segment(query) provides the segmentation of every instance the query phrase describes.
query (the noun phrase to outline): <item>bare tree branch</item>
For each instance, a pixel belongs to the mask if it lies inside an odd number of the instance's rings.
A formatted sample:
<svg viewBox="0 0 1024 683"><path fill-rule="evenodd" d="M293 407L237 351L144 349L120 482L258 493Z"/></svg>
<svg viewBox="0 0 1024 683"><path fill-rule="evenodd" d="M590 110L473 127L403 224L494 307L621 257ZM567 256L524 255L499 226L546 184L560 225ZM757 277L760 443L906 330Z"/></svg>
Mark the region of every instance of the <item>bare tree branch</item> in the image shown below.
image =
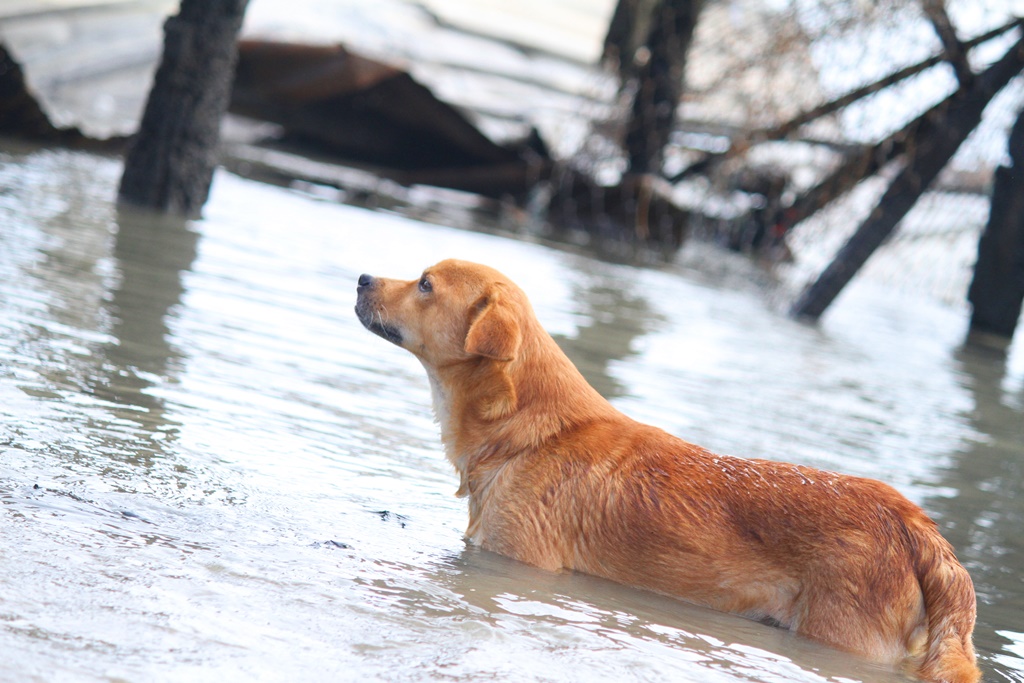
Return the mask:
<svg viewBox="0 0 1024 683"><path fill-rule="evenodd" d="M862 99L933 67L946 59L946 54L940 54L899 70L867 85L858 88L840 97L801 113L789 120L775 127L749 133L742 141L735 141L726 152L708 153L704 157L668 180L676 182L695 173L704 172L713 165L721 162L747 150L752 143L783 139L789 136L803 125L840 110ZM963 50L968 50L1003 34L1024 23L1020 18L1010 22L962 43ZM854 161L851 165L856 167L859 162Z"/></svg>
<svg viewBox="0 0 1024 683"><path fill-rule="evenodd" d="M973 79L973 74L970 68L965 47L958 38L947 13L944 0L922 0L922 10L931 22L943 46L944 52L944 59L950 63L962 88L970 87Z"/></svg>
<svg viewBox="0 0 1024 683"><path fill-rule="evenodd" d="M907 165L895 178L873 212L837 254L833 261L801 295L792 307L792 315L815 319L819 317L877 248L892 232L979 122L986 105L1010 80L1024 69L1024 38L1021 38L1000 60L976 78L970 88L961 89L914 122L913 134L902 142L906 147Z"/></svg>

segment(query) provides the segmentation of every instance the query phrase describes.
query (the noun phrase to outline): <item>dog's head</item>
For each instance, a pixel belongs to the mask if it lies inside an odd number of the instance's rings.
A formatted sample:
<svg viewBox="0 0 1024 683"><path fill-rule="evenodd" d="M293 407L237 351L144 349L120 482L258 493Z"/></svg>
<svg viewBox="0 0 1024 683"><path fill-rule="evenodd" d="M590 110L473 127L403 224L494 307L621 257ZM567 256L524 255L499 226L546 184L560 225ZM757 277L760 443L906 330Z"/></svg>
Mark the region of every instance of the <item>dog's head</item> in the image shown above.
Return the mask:
<svg viewBox="0 0 1024 683"><path fill-rule="evenodd" d="M446 260L426 269L419 279L409 281L379 278L364 274L358 279L356 314L366 328L387 340L413 353L429 368L440 368L475 359L486 359L506 364L516 359L522 343L521 316L526 296L511 281L494 269L478 264L455 260Z"/></svg>

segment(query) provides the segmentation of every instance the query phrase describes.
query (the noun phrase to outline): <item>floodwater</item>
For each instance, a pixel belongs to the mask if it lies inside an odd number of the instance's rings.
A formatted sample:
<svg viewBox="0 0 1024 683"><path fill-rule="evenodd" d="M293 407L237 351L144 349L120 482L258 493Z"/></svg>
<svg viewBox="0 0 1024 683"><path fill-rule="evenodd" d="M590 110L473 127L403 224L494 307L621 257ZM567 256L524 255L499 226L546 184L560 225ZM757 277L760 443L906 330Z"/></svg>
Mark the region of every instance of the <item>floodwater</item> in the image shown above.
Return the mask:
<svg viewBox="0 0 1024 683"><path fill-rule="evenodd" d="M977 644L988 681L1024 681L1024 343L1005 356L961 349L965 313L858 282L818 327L792 322L768 304L753 267L694 245L668 268L639 269L527 242L432 225L219 173L203 220L183 223L115 210L119 162L86 154L7 148L0 155L0 645L3 681L798 681L902 681L902 676L770 627L580 575L547 573L465 545L465 503L453 496L458 483L441 452L423 371L412 357L362 329L352 313L359 273L413 278L425 266L448 256L489 262L522 283L546 326L599 389L625 412L724 453L778 458L884 479L929 510L974 576L980 603Z"/></svg>

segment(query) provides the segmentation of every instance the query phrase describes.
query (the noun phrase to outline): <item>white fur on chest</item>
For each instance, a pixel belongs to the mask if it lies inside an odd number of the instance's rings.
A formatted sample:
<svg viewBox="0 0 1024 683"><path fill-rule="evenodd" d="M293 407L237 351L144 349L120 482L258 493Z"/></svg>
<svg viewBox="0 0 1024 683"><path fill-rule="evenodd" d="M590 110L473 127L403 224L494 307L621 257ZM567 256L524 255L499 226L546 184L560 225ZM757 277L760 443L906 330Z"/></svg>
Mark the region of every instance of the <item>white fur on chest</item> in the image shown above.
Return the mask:
<svg viewBox="0 0 1024 683"><path fill-rule="evenodd" d="M450 441L449 437L451 433L451 418L449 402L449 398L440 380L432 370L424 364L431 389L432 407L434 414L436 420L440 426L442 440L445 445L446 450L448 450ZM453 455L449 451L449 456Z"/></svg>

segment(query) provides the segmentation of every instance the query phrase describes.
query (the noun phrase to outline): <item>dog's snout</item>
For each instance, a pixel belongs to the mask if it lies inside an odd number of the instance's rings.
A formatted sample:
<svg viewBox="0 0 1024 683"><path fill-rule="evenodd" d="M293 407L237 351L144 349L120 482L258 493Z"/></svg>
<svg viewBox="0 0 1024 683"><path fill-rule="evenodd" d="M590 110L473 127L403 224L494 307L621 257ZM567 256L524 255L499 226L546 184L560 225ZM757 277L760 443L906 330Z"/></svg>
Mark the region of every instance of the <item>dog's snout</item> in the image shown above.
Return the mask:
<svg viewBox="0 0 1024 683"><path fill-rule="evenodd" d="M357 296L355 311L357 317L364 326L372 332L397 345L401 346L403 342L403 333L396 323L390 320L386 309L378 299L382 296L377 287L379 280L368 274L363 274L358 277Z"/></svg>

